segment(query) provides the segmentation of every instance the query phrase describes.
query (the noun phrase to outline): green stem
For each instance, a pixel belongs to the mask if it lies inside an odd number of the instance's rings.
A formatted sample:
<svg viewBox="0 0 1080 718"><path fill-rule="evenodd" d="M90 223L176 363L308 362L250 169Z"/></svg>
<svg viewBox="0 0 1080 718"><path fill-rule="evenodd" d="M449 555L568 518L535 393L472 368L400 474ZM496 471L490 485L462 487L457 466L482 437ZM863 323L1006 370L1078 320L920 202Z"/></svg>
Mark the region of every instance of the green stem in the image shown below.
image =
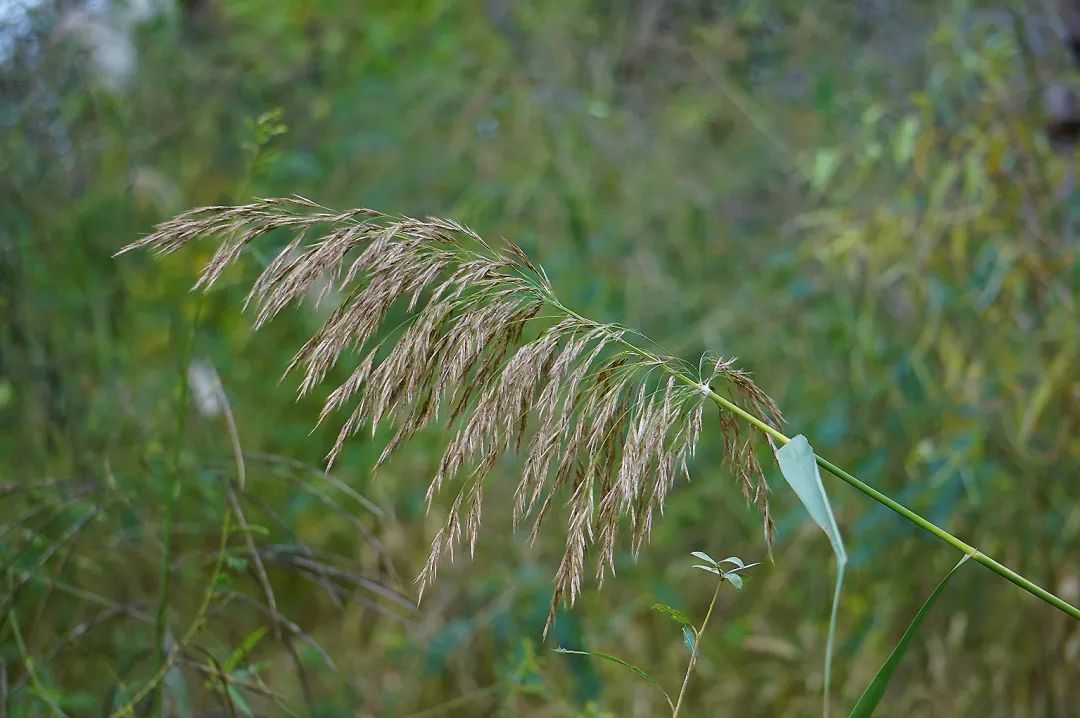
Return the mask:
<svg viewBox="0 0 1080 718"><path fill-rule="evenodd" d="M170 471L171 475L162 527L162 545L163 549L160 570L161 593L157 609L155 632L155 652L159 670L165 666L168 660L168 653L166 649L166 637L168 621L168 607L171 594L172 574L172 550L174 517L181 490L181 468L180 464L182 443L186 423L189 394L188 372L194 350L197 330L205 295L200 294L196 301L195 312L190 329L190 334L179 369L179 395L176 408L176 432L171 459ZM157 717L164 718L166 714L164 684L160 684L154 695ZM178 319L175 326L181 324Z"/></svg>
<svg viewBox="0 0 1080 718"><path fill-rule="evenodd" d="M1075 619L1080 620L1080 609L1074 606L985 554L829 461L815 454L816 464L877 502L883 505L967 555L990 570ZM617 338L618 343L641 356L664 366L667 371L684 383L697 388L717 405L731 412L782 444L787 444L792 440L781 432L731 401L719 395L709 387L694 380L689 376L669 366L653 354L622 338ZM551 298L550 302L559 309L581 321L595 324Z"/></svg>
<svg viewBox="0 0 1080 718"><path fill-rule="evenodd" d="M876 489L863 482L848 472L815 453L816 464L877 502L883 505L962 552L969 555L977 562L1035 596L1080 621L1080 610L1067 602L1012 570ZM719 406L735 414L782 444L788 444L791 439L762 420L704 386L702 391ZM698 384L685 375L677 375L681 380L693 385Z"/></svg>
<svg viewBox="0 0 1080 718"><path fill-rule="evenodd" d="M720 577L717 582L713 595L700 628L694 627L694 644L677 700L673 708L672 718L678 718L686 693L689 682L698 657L702 638L714 609L724 578Z"/></svg>

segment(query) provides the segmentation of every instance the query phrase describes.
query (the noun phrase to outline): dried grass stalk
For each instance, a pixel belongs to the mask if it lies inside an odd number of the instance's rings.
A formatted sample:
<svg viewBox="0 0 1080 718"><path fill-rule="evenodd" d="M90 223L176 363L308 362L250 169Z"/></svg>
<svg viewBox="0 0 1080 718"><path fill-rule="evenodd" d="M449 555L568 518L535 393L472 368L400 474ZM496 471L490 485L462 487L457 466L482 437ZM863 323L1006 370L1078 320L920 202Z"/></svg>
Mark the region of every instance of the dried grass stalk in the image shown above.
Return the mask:
<svg viewBox="0 0 1080 718"><path fill-rule="evenodd" d="M557 570L548 627L560 600L572 605L580 591L589 548L598 548L595 574L602 585L606 568L614 571L614 554L621 523L628 522L637 555L678 476L685 477L702 427L704 388L727 392L730 399L778 425L782 418L773 401L729 361L705 356L697 367L645 348L646 342L619 325L595 323L563 306L544 271L511 242L493 246L468 228L446 219L394 217L363 208L338 213L299 196L192 210L161 224L150 235L122 249L119 254L142 248L169 254L202 237L222 237L222 242L194 287L208 290L251 242L278 229L295 235L259 275L244 304L254 306L256 328L317 288L336 288L344 299L296 354L287 369L301 372L300 394L320 384L347 350L362 355L357 367L329 395L318 421L343 410L349 413L327 458L332 465L349 437L364 427L390 423L397 429L377 465L433 421L440 420L454 431L427 491L428 505L445 483L459 486L445 523L434 538L429 557L417 579L421 593L435 577L437 565L465 538L472 553L479 532L484 484L502 454L521 453L524 463L515 495L513 522L530 521L533 540L559 496L566 496L565 552ZM732 415L719 413L726 459L746 498L762 510L767 541L772 533L765 478L750 442ZM409 316L405 325L387 330L387 315L397 307Z"/></svg>

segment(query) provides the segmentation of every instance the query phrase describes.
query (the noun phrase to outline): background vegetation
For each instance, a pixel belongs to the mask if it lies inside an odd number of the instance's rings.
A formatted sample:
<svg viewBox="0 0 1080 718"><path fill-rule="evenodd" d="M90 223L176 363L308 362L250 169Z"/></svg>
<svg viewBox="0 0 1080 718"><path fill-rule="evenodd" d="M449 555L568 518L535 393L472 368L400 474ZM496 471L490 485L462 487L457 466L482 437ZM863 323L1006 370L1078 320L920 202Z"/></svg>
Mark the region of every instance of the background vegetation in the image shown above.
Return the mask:
<svg viewBox="0 0 1080 718"><path fill-rule="evenodd" d="M387 437L356 438L327 478L319 468L337 427L312 428L320 396L296 402L281 372L322 311L313 304L254 334L238 307L260 257L203 300L187 292L211 247L162 260L111 253L187 207L297 192L331 206L450 216L489 236L510 236L546 267L565 302L586 315L635 327L692 361L705 349L737 356L786 412L790 433L805 433L824 454L1074 603L1080 600L1080 321L1080 262L1072 146L1048 143L1040 98L1048 84L1074 82L1055 10L1042 3L635 0L341 3L330 1L46 2L0 5L0 173L0 715L105 715L131 701L181 714L654 716L663 698L609 665L549 651L555 645L631 656L669 686L680 681L687 654L675 624L649 607L658 600L700 616L714 587L686 558L693 549L763 561L740 592L721 592L688 695L687 715L812 715L820 709L821 658L832 591L831 552L771 466L779 538L769 564L758 518L721 467L719 428L707 421L691 484L679 485L639 562L620 554L617 577L558 619L549 642L540 642L561 541L509 539L509 517L489 508L475 558L446 566L418 609L412 585L449 498L425 515L422 497L446 437L430 431L373 479L368 474ZM1080 631L1073 621L971 565L951 582L891 687L879 715L1067 716L1080 701ZM832 691L838 711L851 707L927 594L958 557L953 551L826 477L850 554ZM491 483L489 507L511 502L516 466L507 461Z"/></svg>

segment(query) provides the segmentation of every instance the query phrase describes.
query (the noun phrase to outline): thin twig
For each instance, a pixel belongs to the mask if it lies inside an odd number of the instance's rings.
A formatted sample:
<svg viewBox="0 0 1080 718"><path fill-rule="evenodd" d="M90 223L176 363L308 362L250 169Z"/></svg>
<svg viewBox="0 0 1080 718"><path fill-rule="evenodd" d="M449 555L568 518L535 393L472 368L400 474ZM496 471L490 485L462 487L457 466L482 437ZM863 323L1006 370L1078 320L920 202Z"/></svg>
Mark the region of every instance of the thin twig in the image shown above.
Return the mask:
<svg viewBox="0 0 1080 718"><path fill-rule="evenodd" d="M168 608L171 595L173 522L181 488L180 477L180 460L188 409L189 386L188 371L191 362L197 335L199 320L205 298L201 295L196 301L195 314L191 322L189 334L179 368L179 393L176 406L176 433L174 439L170 470L171 474L161 534L162 555L160 571L161 593L157 608L155 631L155 645L156 659L159 669L164 667L167 659L165 641L168 630ZM166 718L164 687L163 683L153 696L158 718Z"/></svg>
<svg viewBox="0 0 1080 718"><path fill-rule="evenodd" d="M679 694L672 713L672 718L677 718L681 709L688 685L699 654L702 637L706 629L715 606L724 578L720 576L700 628L694 628L694 634L695 638L693 647Z"/></svg>

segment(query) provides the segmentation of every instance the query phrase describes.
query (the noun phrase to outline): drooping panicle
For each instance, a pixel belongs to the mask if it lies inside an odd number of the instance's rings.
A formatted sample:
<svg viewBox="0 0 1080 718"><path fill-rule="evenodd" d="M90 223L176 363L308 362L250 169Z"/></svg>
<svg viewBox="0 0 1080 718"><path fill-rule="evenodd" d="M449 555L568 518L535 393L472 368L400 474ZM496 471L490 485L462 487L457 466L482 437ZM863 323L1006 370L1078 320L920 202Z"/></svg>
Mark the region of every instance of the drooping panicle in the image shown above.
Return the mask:
<svg viewBox="0 0 1080 718"><path fill-rule="evenodd" d="M153 233L118 252L142 248L167 254L203 237L221 237L221 243L194 286L208 290L255 239L283 231L291 236L258 275L244 303L254 308L256 328L315 292L322 301L334 290L342 299L294 356L286 371L300 373L300 395L327 381L345 353L358 355L357 365L329 392L318 421L347 412L327 459L332 465L352 435L387 423L396 429L375 465L376 470L400 447L434 422L450 428L451 436L427 490L428 506L443 487L458 489L417 580L421 594L433 579L439 563L464 537L472 553L478 540L485 484L503 456L520 455L520 477L514 495L513 524L529 519L534 540L552 512L565 503L565 550L557 570L548 626L560 600L572 604L580 592L589 551L597 547L596 576L602 584L606 570L614 571L619 527L628 523L634 553L640 550L678 477L690 478L689 465L701 432L704 400L714 384L740 405L776 426L783 420L774 402L729 360L706 358L695 368L680 360L653 352L629 329L584 318L561 304L545 272L512 242L493 245L465 226L445 219L394 217L364 208L338 212L298 196L192 210L157 226ZM765 478L750 441L731 414L720 412L725 457L747 500L762 510L767 540L772 535Z"/></svg>

